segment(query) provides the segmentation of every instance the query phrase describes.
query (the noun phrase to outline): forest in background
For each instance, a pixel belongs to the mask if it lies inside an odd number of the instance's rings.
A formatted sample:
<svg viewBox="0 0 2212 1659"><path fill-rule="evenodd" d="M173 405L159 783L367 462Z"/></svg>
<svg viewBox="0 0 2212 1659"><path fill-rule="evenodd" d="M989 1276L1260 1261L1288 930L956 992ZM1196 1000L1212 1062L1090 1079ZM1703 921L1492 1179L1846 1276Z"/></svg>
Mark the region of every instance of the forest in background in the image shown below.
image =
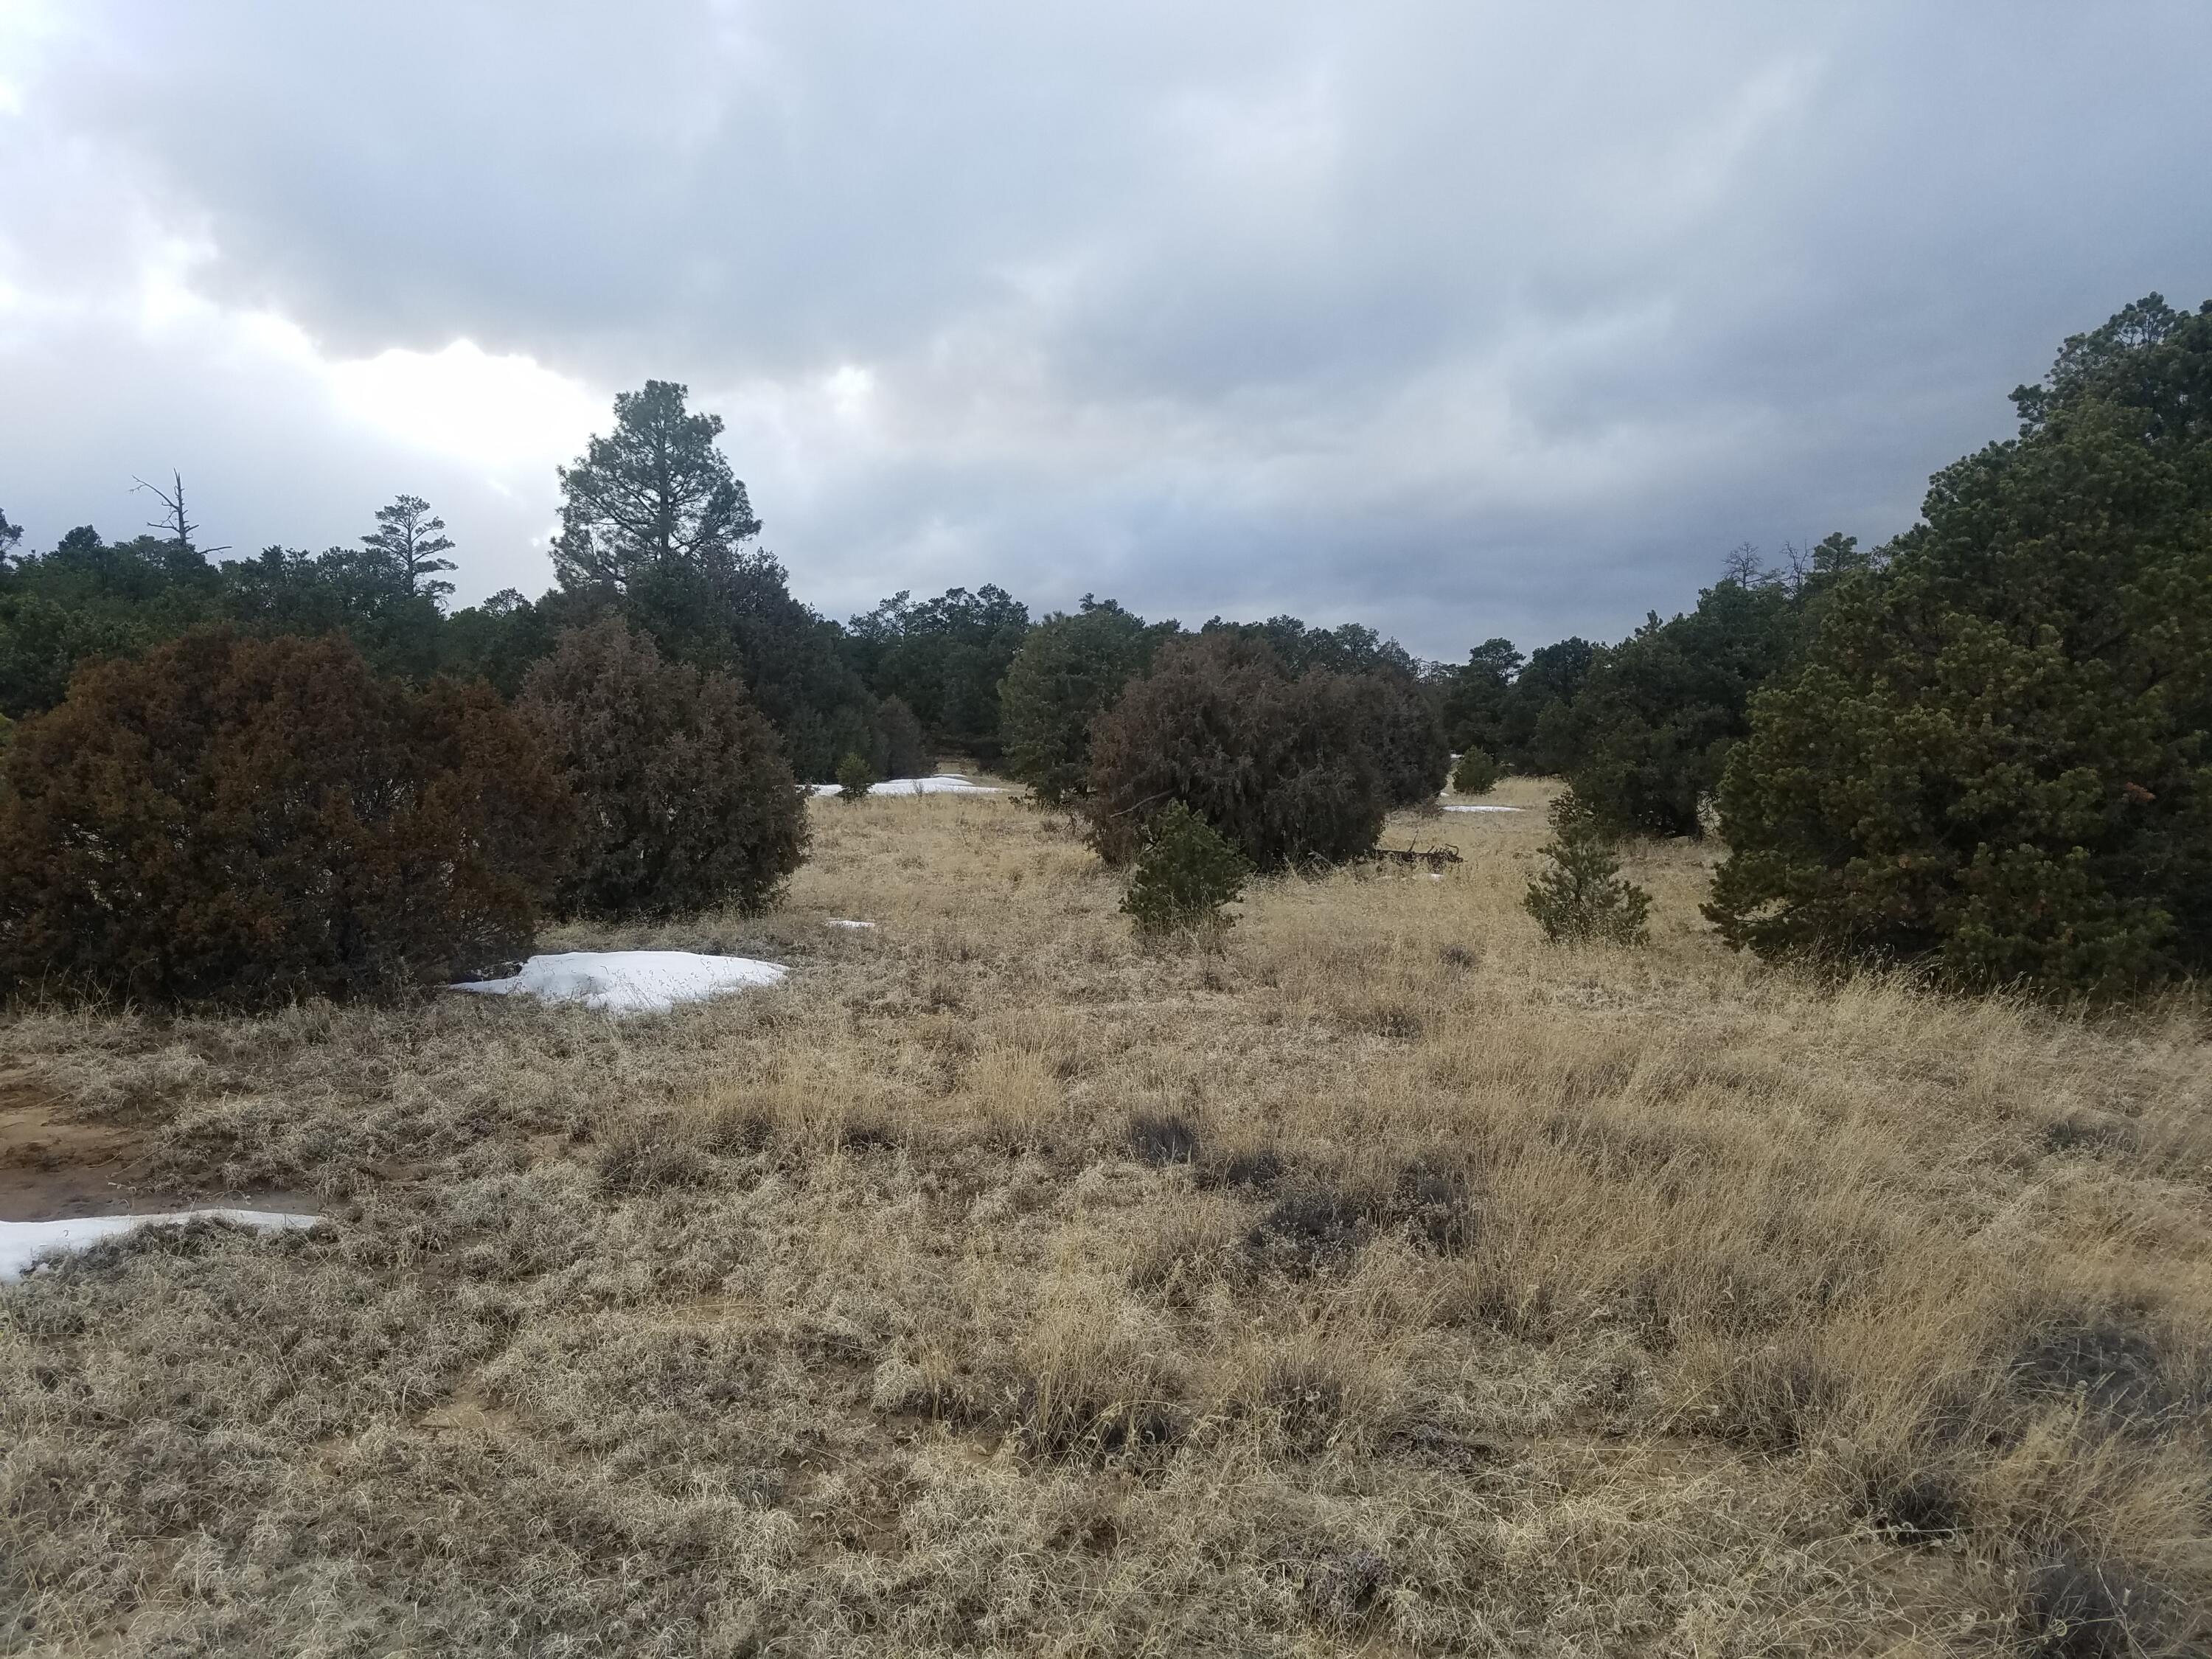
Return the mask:
<svg viewBox="0 0 2212 1659"><path fill-rule="evenodd" d="M564 500L555 586L534 599L511 587L465 608L450 605L457 550L428 501L404 494L380 510L359 544L314 551L278 545L241 558L202 550L179 479L149 490L164 519L133 538L112 539L83 525L45 550L26 549L0 512L0 718L15 721L58 704L80 663L142 650L200 626L223 623L257 635L345 634L377 672L422 685L441 676L485 679L508 697L566 630L617 614L674 660L733 675L779 731L794 770L807 781L830 781L847 753L869 757L878 776L906 775L933 752L961 754L994 769L1007 762L1007 699L1037 701L1036 674L1004 684L1026 642L1051 676L1088 675L1101 708L1167 638L1227 632L1267 644L1293 674L1316 670L1377 678L1404 691L1454 752L1480 747L1508 771L1566 774L1606 747L1613 729L1636 717L1668 726L1667 746L1702 756L1741 732L1748 692L1791 656L1826 586L1872 561L1841 534L1765 568L1748 546L1727 555L1723 575L1689 613L1662 622L1655 612L1632 639L1609 647L1574 636L1528 651L1491 636L1457 662L1424 661L1358 622L1326 629L1284 614L1255 623L1147 621L1116 601L1086 595L1076 612L1042 615L991 582L918 600L903 590L841 624L793 597L786 565L762 547L746 490L715 445L720 419L688 410L684 386L652 381L617 401L615 434L561 474ZM1712 787L1712 765L1691 763L1670 796L1692 805L1638 808L1657 832L1697 833L1694 799ZM1576 707L1595 670L1601 694Z"/></svg>
<svg viewBox="0 0 2212 1659"><path fill-rule="evenodd" d="M1730 945L1834 963L1928 963L1954 984L2106 994L2203 970L2212 929L2212 303L2182 313L2153 294L2064 344L2044 380L2014 391L2021 431L1936 474L1919 523L1878 550L1839 532L1771 567L1741 546L1693 608L1606 645L1570 637L1527 653L1494 636L1455 663L1426 663L1360 623L1320 629L1289 616L1185 629L1095 598L1043 618L994 584L917 602L903 591L841 625L799 601L718 441L722 424L664 380L617 398L612 428L560 474L555 586L450 610L453 542L427 501L398 496L354 546L220 561L198 545L181 478L148 489L167 515L149 534L112 543L87 526L32 553L0 515L0 717L14 722L61 705L79 669L216 627L251 638L344 637L378 678L418 689L462 680L511 702L580 631L615 624L648 641L659 660L740 685L799 781L912 775L949 750L1029 783L1046 803L1085 799L1099 848L1117 860L1177 799L1272 868L1370 848L1385 811L1432 800L1454 753L1480 755L1472 781L1501 771L1563 775L1594 834L1698 838L1717 830L1729 850L1706 911ZM1092 751L1115 714L1112 763Z"/></svg>

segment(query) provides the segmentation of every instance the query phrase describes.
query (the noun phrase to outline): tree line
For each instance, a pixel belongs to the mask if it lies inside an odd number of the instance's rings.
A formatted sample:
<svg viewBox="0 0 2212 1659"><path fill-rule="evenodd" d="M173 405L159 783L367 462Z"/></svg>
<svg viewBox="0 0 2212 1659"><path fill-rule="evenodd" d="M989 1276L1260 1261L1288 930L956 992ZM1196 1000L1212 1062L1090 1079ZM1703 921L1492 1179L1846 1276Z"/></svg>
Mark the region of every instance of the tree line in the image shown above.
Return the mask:
<svg viewBox="0 0 2212 1659"><path fill-rule="evenodd" d="M1696 830L1693 803L1712 781L1690 757L1738 732L1747 684L1764 676L1810 587L1834 573L1832 560L1789 584L1741 574L1683 617L1611 650L1571 638L1523 655L1506 639L1487 640L1459 664L1425 663L1360 623L1320 629L1286 615L1253 623L1150 622L1108 599L1033 620L1030 607L995 584L918 600L903 590L841 625L795 599L783 563L757 544L763 525L719 445L720 418L690 410L684 386L655 380L617 398L611 429L557 474L562 498L553 588L534 599L509 588L474 606L452 608L454 544L428 501L409 494L379 509L358 543L315 552L280 545L224 561L198 547L180 480L158 495L166 515L135 538L112 541L82 526L41 553L20 550L20 533L0 515L0 719L17 720L58 704L80 664L138 652L199 626L224 623L259 637L343 633L375 672L421 687L441 677L483 680L510 698L566 631L617 615L671 660L734 677L774 726L799 777L825 782L854 754L878 777L908 775L950 751L1033 783L1048 800L1081 793L1090 724L1169 639L1227 634L1266 645L1293 675L1325 671L1363 678L1407 799L1422 793L1435 751L1481 749L1507 771L1568 772L1597 762L1620 774L1624 817L1657 831ZM1674 805L1631 797L1637 775ZM1638 719L1655 730L1623 737Z"/></svg>
<svg viewBox="0 0 2212 1659"><path fill-rule="evenodd" d="M2104 994L2203 969L2212 926L2212 305L2182 314L2153 295L2065 345L2043 382L2015 390L2021 430L1936 475L1918 525L1876 550L1838 532L1771 566L1741 547L1692 609L1605 646L1571 637L1528 653L1493 637L1454 664L1425 663L1364 625L1317 628L1290 617L1188 628L1094 598L1042 618L993 585L917 602L904 592L841 625L799 602L718 442L720 420L687 409L684 387L660 380L617 398L612 429L558 474L563 500L551 591L449 609L452 541L426 501L399 496L354 546L216 562L197 546L178 480L152 532L118 544L80 528L44 554L15 555L19 532L0 521L0 719L54 709L86 665L137 658L215 624L249 639L343 636L374 676L417 690L475 683L501 700L548 696L550 665L584 635L599 641L588 703L667 671L734 690L775 753L747 760L747 775L817 781L909 775L954 749L1084 811L1109 861L1125 864L1171 805L1206 822L1255 869L1342 857L1373 845L1385 811L1433 799L1455 752L1476 785L1499 769L1566 777L1577 836L1722 836L1729 849L1706 912L1729 943L1771 955L1926 964L1953 982ZM796 857L796 827L778 823L769 877ZM650 666L607 680L642 649Z"/></svg>

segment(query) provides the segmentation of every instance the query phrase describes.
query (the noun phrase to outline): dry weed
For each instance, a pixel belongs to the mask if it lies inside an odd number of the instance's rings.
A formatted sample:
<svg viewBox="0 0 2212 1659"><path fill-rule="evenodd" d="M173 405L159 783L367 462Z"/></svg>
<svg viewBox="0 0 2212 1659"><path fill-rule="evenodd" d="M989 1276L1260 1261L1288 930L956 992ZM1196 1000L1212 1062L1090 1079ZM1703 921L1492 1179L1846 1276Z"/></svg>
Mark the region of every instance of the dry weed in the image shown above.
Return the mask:
<svg viewBox="0 0 2212 1659"><path fill-rule="evenodd" d="M1542 812L1394 823L1466 855L1446 872L1363 871L1255 883L1220 954L1139 950L1109 878L1063 823L1005 799L931 797L816 808L816 855L775 914L568 933L550 944L736 950L793 964L784 987L629 1023L501 1000L184 1022L26 1010L6 1023L0 1106L64 1124L147 1200L284 1191L323 1209L326 1226L274 1239L216 1228L124 1242L0 1293L0 1650L28 1652L884 1653L2183 1654L2212 1638L2212 1117L2203 1006L2186 994L2118 1021L1942 998L1887 980L1829 988L1726 956L1697 919L1708 849L1632 848L1629 872L1657 899L1649 951L1547 948L1519 908ZM1540 810L1543 786L1509 779L1494 799Z"/></svg>

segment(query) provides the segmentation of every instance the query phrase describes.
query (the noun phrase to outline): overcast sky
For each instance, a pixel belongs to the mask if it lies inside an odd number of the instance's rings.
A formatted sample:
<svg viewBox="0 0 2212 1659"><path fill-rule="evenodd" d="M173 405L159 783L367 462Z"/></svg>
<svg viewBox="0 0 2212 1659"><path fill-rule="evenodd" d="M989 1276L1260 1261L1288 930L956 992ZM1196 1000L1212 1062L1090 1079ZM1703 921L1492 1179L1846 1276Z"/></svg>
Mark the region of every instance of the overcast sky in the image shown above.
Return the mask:
<svg viewBox="0 0 2212 1659"><path fill-rule="evenodd" d="M2012 428L2007 390L2042 373L2058 342L2152 289L2191 307L2212 293L2212 4L2051 0L1356 3L626 0L624 4L0 0L0 503L40 549L82 521L122 537L149 515L131 478L181 470L208 543L322 546L357 536L398 490L429 496L459 544L461 598L548 586L556 478L624 387L673 378L728 422L724 445L801 598L841 617L891 592L1000 582L1041 611L1096 590L1152 615L1364 619L1440 658L1488 635L1619 637L1644 613L1687 605L1735 544L1889 537L1910 524L1930 471Z"/></svg>

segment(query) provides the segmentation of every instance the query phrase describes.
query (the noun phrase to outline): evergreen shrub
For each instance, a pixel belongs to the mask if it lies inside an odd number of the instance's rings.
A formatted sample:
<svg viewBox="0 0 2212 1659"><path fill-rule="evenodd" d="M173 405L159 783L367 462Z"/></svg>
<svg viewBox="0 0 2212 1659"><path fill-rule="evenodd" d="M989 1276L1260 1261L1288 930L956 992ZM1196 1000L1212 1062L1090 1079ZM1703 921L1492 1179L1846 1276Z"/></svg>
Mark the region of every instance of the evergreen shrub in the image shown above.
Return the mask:
<svg viewBox="0 0 2212 1659"><path fill-rule="evenodd" d="M1451 784L1455 792L1466 795L1481 795L1494 787L1498 776L1498 767L1491 756L1480 749L1471 747L1461 756L1452 773Z"/></svg>
<svg viewBox="0 0 2212 1659"><path fill-rule="evenodd" d="M371 997L493 973L528 951L541 900L559 874L573 824L573 804L540 743L487 686L441 683L420 693L375 676L343 637L252 639L220 629L188 633L133 660L109 659L79 669L62 704L21 723L6 755L7 787L0 791L0 990L72 990L175 1008L261 1009L309 996Z"/></svg>
<svg viewBox="0 0 2212 1659"><path fill-rule="evenodd" d="M1292 679L1269 647L1224 634L1182 639L1162 647L1150 673L1131 684L1091 731L1089 811L1093 844L1110 865L1127 865L1142 850L1152 819L1179 801L1227 840L1257 870L1346 859L1373 848L1389 802L1361 688L1352 677L1317 670Z"/></svg>
<svg viewBox="0 0 2212 1659"><path fill-rule="evenodd" d="M847 753L837 767L838 795L841 799L848 803L866 799L876 779L873 769L864 757L857 753Z"/></svg>
<svg viewBox="0 0 2212 1659"><path fill-rule="evenodd" d="M1140 934L1158 935L1178 932L1216 936L1231 924L1225 908L1238 898L1250 866L1234 847L1180 801L1152 817L1121 907Z"/></svg>
<svg viewBox="0 0 2212 1659"><path fill-rule="evenodd" d="M611 617L568 634L526 677L518 708L544 740L580 806L581 825L577 859L556 897L563 914L600 919L658 918L728 904L749 910L763 907L803 859L806 836L804 799L775 730L729 676L665 660L648 639Z"/></svg>

